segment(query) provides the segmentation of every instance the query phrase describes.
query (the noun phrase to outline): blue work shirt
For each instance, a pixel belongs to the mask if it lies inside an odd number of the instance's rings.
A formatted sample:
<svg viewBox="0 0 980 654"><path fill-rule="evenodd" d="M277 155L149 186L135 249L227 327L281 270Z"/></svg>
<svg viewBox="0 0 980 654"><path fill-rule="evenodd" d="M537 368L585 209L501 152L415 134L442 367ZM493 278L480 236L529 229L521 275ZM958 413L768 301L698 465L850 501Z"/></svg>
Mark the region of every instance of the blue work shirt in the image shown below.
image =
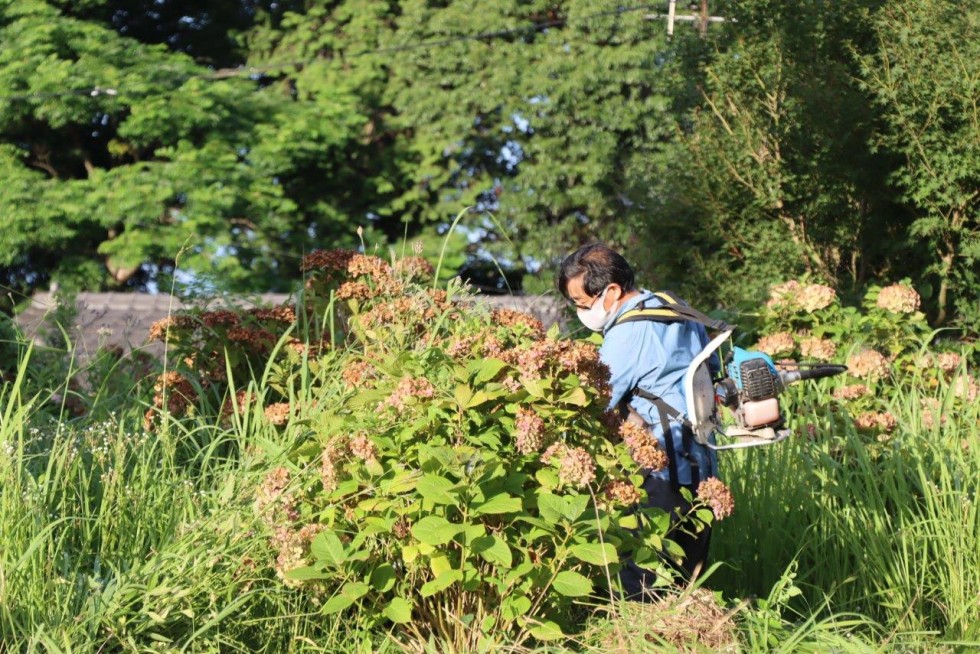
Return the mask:
<svg viewBox="0 0 980 654"><path fill-rule="evenodd" d="M659 397L686 417L686 398L683 387L683 380L693 358L701 352L709 341L705 328L701 324L690 321L663 323L644 320L624 323L605 329L599 357L610 368L612 393L610 408L615 410L623 397L629 397L637 386L645 391ZM666 450L659 411L653 403L640 397L632 397L629 404L650 425L662 449ZM713 451L692 441L690 452L698 463L700 480L717 475L717 458ZM616 317L646 301L648 308L665 304L650 291L641 290L640 295L625 302L616 313ZM691 466L688 460L681 456L674 456L679 483L686 486L692 483ZM683 450L681 424L671 419L671 432L676 453ZM669 480L669 469L649 473L654 477ZM711 360L712 373L716 372L717 362L716 357Z"/></svg>

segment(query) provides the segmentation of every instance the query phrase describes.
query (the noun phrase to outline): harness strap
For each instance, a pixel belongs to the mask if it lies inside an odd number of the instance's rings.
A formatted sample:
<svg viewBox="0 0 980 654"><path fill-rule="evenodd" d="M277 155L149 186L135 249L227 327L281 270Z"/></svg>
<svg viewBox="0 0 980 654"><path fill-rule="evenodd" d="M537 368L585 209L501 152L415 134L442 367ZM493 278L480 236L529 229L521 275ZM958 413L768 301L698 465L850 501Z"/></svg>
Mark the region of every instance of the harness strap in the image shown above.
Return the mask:
<svg viewBox="0 0 980 654"><path fill-rule="evenodd" d="M689 320L701 324L710 329L722 332L732 328L724 321L714 319L701 312L686 305L671 293L664 291L653 293L664 304L654 307L647 306L646 300L637 308L625 312L615 320L609 329L624 323L640 321L649 321L669 323Z"/></svg>
<svg viewBox="0 0 980 654"><path fill-rule="evenodd" d="M648 400L656 406L664 434L664 444L668 459L668 471L670 483L675 492L680 489L676 455L680 455L688 461L691 468L691 485L696 489L700 481L700 470L697 460L691 452L694 444L692 423L676 409L657 396L637 387L632 390L632 396ZM718 331L726 331L733 328L723 321L714 319L699 311L690 307L669 291L661 291L652 294L662 302L661 306L649 307L645 301L637 308L625 312L615 320L609 329L628 322L647 321L666 323L689 321L701 324L707 328ZM671 417L679 422L682 430L681 451L676 451L670 421ZM628 399L624 398L621 403L621 412L625 414L628 410Z"/></svg>

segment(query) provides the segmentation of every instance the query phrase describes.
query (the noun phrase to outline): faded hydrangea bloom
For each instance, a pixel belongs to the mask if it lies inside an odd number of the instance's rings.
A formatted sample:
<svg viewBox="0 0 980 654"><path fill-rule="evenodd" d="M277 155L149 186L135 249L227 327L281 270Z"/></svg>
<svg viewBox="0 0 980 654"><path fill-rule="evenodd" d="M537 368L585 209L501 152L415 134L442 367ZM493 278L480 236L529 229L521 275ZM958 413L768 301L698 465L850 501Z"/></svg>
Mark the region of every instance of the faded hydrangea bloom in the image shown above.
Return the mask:
<svg viewBox="0 0 980 654"><path fill-rule="evenodd" d="M958 369L961 363L961 356L952 352L944 352L938 354L935 359L936 365L939 369L946 373L951 373Z"/></svg>
<svg viewBox="0 0 980 654"><path fill-rule="evenodd" d="M529 331L533 334L539 335L543 334L543 325L540 320L529 314L516 310L506 308L494 309L492 315L492 322L497 325Z"/></svg>
<svg viewBox="0 0 980 654"><path fill-rule="evenodd" d="M665 452L659 448L659 444L648 427L628 422L623 422L619 429L619 433L635 462L643 468L655 471L662 470L667 467L669 460Z"/></svg>
<svg viewBox="0 0 980 654"><path fill-rule="evenodd" d="M848 360L847 364L850 374L860 378L866 378L871 379L888 377L890 370L890 366L886 357L880 353L874 350L865 350L851 356Z"/></svg>
<svg viewBox="0 0 980 654"><path fill-rule="evenodd" d="M423 378L416 378L405 376L399 383L393 394L386 399L379 408L393 407L399 412L403 411L407 405L408 400L413 398L418 399L428 399L434 397L436 388L429 381Z"/></svg>
<svg viewBox="0 0 980 654"><path fill-rule="evenodd" d="M559 471L559 480L583 488L595 480L595 464L588 452L580 447L566 448L558 463Z"/></svg>
<svg viewBox="0 0 980 654"><path fill-rule="evenodd" d="M555 459L562 459L565 455L568 449L564 443L556 442L550 445L542 454L540 458L541 462L545 464L550 464Z"/></svg>
<svg viewBox="0 0 980 654"><path fill-rule="evenodd" d="M853 420L856 428L861 430L870 431L878 430L886 432L890 432L897 427L897 420L894 415L888 412L870 412L863 412L855 416Z"/></svg>
<svg viewBox="0 0 980 654"><path fill-rule="evenodd" d="M290 418L291 408L289 404L280 402L272 404L265 408L264 413L267 419L275 426L283 426L287 424Z"/></svg>
<svg viewBox="0 0 980 654"><path fill-rule="evenodd" d="M910 314L915 312L919 309L921 302L919 294L913 289L907 286L899 284L894 284L890 286L882 288L877 299L877 306L890 312Z"/></svg>
<svg viewBox="0 0 980 654"><path fill-rule="evenodd" d="M963 400L971 402L976 400L980 392L980 388L972 375L966 374L960 374L952 382L952 391L954 396Z"/></svg>
<svg viewBox="0 0 980 654"><path fill-rule="evenodd" d="M830 361L836 356L837 350L836 344L831 340L812 337L803 339L800 344L800 351L804 358L814 359L820 361Z"/></svg>
<svg viewBox="0 0 980 654"><path fill-rule="evenodd" d="M761 352L774 356L791 352L795 349L795 341L792 334L785 332L779 332L762 337L755 345L755 349Z"/></svg>
<svg viewBox="0 0 980 654"><path fill-rule="evenodd" d="M797 305L804 311L809 312L817 311L828 307L835 301L837 296L835 290L829 286L818 284L811 284L802 288L801 292L796 300Z"/></svg>
<svg viewBox="0 0 980 654"><path fill-rule="evenodd" d="M795 280L791 280L786 282L772 286L770 289L770 296L766 306L770 309L791 308L795 308L799 306L798 301L802 288L801 284Z"/></svg>
<svg viewBox="0 0 980 654"><path fill-rule="evenodd" d="M853 400L858 399L867 395L870 393L870 389L864 384L852 384L836 389L833 393L833 398L841 400Z"/></svg>
<svg viewBox="0 0 980 654"><path fill-rule="evenodd" d="M733 514L735 506L734 498L729 488L720 480L714 477L710 477L700 483L697 489L697 497L709 506L716 520L722 520Z"/></svg>
<svg viewBox="0 0 980 654"><path fill-rule="evenodd" d="M522 408L518 409L515 425L515 436L514 441L516 449L522 454L526 455L540 450L545 441L545 428L544 421L534 410Z"/></svg>
<svg viewBox="0 0 980 654"><path fill-rule="evenodd" d="M640 490L634 486L631 482L623 480L616 480L608 483L604 490L606 497L614 503L627 506L631 506L639 503L642 498L642 494Z"/></svg>
<svg viewBox="0 0 980 654"><path fill-rule="evenodd" d="M377 451L375 445L366 434L360 433L351 438L348 444L348 450L354 458L364 462L377 461Z"/></svg>

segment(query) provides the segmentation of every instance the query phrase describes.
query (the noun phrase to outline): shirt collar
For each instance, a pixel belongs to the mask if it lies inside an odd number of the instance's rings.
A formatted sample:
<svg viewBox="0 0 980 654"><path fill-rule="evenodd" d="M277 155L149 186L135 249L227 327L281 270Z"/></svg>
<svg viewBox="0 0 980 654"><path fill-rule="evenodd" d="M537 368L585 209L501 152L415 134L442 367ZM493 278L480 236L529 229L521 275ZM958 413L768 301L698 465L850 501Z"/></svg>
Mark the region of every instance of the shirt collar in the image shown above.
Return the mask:
<svg viewBox="0 0 980 654"><path fill-rule="evenodd" d="M603 331L604 334L613 326L621 315L627 311L631 310L646 300L650 299L654 295L651 291L644 289L639 289L639 295L625 302L616 312L613 319Z"/></svg>

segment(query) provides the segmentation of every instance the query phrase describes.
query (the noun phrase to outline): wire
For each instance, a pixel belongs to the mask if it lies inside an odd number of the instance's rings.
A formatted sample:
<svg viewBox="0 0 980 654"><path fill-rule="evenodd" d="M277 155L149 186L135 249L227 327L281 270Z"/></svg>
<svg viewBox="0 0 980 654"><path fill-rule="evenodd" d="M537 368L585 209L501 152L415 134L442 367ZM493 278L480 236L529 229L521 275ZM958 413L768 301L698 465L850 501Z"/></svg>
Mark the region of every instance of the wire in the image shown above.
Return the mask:
<svg viewBox="0 0 980 654"><path fill-rule="evenodd" d="M443 47L462 42L495 39L517 34L535 32L554 27L560 27L568 24L568 17L532 23L519 27L496 30L469 35L459 35L448 38L365 50L346 55L347 60L370 55L398 53L429 48ZM252 76L284 68L309 64L330 59L333 57L316 57L308 59L274 62L255 66L244 66L220 69L207 73L179 76L175 76L174 81L183 84L193 79L214 81L243 76ZM0 94L0 101L11 101L45 99L73 96L88 96L92 97L107 96L115 97L120 96L134 97L150 95L149 91L129 92L115 87L98 85L97 86L54 92L36 93ZM659 4L621 7L579 16L575 20L588 20L601 17L616 16L639 11L649 11L659 7Z"/></svg>

